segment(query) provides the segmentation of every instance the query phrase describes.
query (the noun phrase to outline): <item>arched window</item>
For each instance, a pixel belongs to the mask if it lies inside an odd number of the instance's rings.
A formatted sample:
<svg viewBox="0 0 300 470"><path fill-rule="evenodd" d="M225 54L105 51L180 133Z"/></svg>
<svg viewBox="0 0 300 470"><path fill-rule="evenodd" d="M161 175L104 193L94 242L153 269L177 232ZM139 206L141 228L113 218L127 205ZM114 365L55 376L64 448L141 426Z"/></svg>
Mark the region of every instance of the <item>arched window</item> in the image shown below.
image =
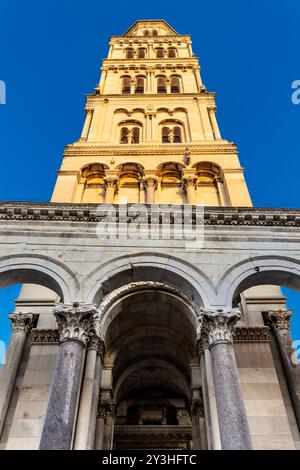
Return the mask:
<svg viewBox="0 0 300 470"><path fill-rule="evenodd" d="M122 78L122 94L130 94L131 88L130 90L131 82L131 78L127 76Z"/></svg>
<svg viewBox="0 0 300 470"><path fill-rule="evenodd" d="M134 56L134 50L132 48L128 48L127 50L126 48L126 58L128 59L132 59Z"/></svg>
<svg viewBox="0 0 300 470"><path fill-rule="evenodd" d="M158 76L160 77L157 77L157 93L167 93L166 81L166 77L162 76Z"/></svg>
<svg viewBox="0 0 300 470"><path fill-rule="evenodd" d="M152 33L152 34L154 37L158 36L158 31L157 30L153 30Z"/></svg>
<svg viewBox="0 0 300 470"><path fill-rule="evenodd" d="M164 56L164 52L163 48L157 48L156 51L156 58L163 58Z"/></svg>
<svg viewBox="0 0 300 470"><path fill-rule="evenodd" d="M139 50L138 48L138 58L140 59L145 58L146 54L146 50L144 48L140 48Z"/></svg>
<svg viewBox="0 0 300 470"><path fill-rule="evenodd" d="M120 139L120 143L123 144L137 144L139 143L140 133L140 129L137 127L122 127L121 130Z"/></svg>
<svg viewBox="0 0 300 470"><path fill-rule="evenodd" d="M177 76L172 76L171 79L171 93L180 93L180 78Z"/></svg>
<svg viewBox="0 0 300 470"><path fill-rule="evenodd" d="M135 93L139 94L143 94L144 92L145 82L145 78L140 76L136 78L136 84Z"/></svg>
<svg viewBox="0 0 300 470"><path fill-rule="evenodd" d="M169 48L168 51L168 57L171 58L175 58L176 56L176 49L172 48Z"/></svg>
<svg viewBox="0 0 300 470"><path fill-rule="evenodd" d="M149 36L149 30L144 30L144 36L147 36L145 37Z"/></svg>
<svg viewBox="0 0 300 470"><path fill-rule="evenodd" d="M181 143L182 141L182 136L181 127L177 126L172 126L168 127L164 126L163 128L162 126L162 143Z"/></svg>

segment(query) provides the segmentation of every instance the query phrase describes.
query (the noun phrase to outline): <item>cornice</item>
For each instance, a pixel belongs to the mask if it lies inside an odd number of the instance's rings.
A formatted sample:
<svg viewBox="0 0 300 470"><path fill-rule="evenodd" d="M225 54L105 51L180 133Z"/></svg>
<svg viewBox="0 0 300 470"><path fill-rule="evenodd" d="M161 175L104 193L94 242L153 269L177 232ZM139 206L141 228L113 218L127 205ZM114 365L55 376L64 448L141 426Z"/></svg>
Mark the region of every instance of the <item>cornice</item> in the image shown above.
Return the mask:
<svg viewBox="0 0 300 470"><path fill-rule="evenodd" d="M78 142L66 146L64 152L64 156L107 156L130 156L139 155L143 156L148 155L184 155L187 146L191 155L205 154L209 153L236 154L237 150L236 144L226 141L219 143L212 141L210 143L192 144L188 143L176 144L152 144L148 145L144 143L137 145L117 145L89 144Z"/></svg>
<svg viewBox="0 0 300 470"><path fill-rule="evenodd" d="M115 99L113 98L121 99L124 103L124 96L126 96L126 104L128 103L127 99L135 100L139 102L148 101L153 99L161 101L162 100L166 101L169 105L170 102L170 94L146 93L148 94L131 94L125 95L118 93L120 94L86 94L87 104L88 105L101 100L110 99ZM180 98L196 98L201 102L206 99L210 99L206 105L212 105L211 100L215 100L214 99L217 93L204 91L201 93L176 93L176 98L177 102ZM173 94L171 97L172 99L174 95Z"/></svg>
<svg viewBox="0 0 300 470"><path fill-rule="evenodd" d="M84 204L62 203L24 202L6 202L0 202L0 220L42 220L96 222L99 221L105 216L106 204ZM300 227L300 209L263 208L243 207L228 207L206 206L204 213L204 225L247 226ZM196 210L197 206L192 206L192 219L196 221ZM151 205L146 205L149 212L148 221L151 222ZM139 204L130 204L130 211L133 212L134 207L137 206L137 211L140 206ZM115 204L117 220L118 218L119 206ZM128 219L134 219L134 215L129 214ZM100 213L99 208L103 210L103 215ZM183 210L184 205L179 206Z"/></svg>

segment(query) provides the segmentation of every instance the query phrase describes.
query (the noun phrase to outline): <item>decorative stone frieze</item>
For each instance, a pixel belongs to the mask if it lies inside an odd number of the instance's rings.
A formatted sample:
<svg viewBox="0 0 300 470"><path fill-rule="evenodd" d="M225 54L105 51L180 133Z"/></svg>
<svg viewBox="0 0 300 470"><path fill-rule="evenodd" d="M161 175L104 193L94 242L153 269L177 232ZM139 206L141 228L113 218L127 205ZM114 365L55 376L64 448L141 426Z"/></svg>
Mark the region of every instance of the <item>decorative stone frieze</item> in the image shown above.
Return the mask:
<svg viewBox="0 0 300 470"><path fill-rule="evenodd" d="M98 209L99 204L75 204L53 203L2 202L0 202L0 220L35 220L90 222L100 222L104 216ZM261 226L300 227L300 210L294 209L250 208L242 207L205 207L204 220L204 225L239 226ZM192 209L192 218L196 221L196 211ZM118 220L119 206L115 205L117 221ZM151 222L151 210L149 209L148 221ZM134 219L135 216L128 214L129 221ZM162 217L159 217L159 223L162 223ZM134 203L129 206L134 209ZM174 223L172 216L170 224ZM106 210L103 204L103 212ZM135 205L139 208L139 203Z"/></svg>

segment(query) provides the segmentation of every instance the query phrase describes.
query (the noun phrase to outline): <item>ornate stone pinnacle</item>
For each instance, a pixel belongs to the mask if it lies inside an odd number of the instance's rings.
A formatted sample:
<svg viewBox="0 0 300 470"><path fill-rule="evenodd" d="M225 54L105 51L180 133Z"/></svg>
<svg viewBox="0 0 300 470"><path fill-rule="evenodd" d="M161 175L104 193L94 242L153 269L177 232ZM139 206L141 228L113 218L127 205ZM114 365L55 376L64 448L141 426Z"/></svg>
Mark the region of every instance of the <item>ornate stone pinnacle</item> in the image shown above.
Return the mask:
<svg viewBox="0 0 300 470"><path fill-rule="evenodd" d="M11 327L13 332L18 331L24 332L24 333L28 334L28 332L32 329L34 321L34 315L31 313L27 313L15 312L17 313L13 313L9 314L9 318L11 322Z"/></svg>
<svg viewBox="0 0 300 470"><path fill-rule="evenodd" d="M81 304L76 302L72 304L56 304L54 307L53 312L57 321L59 334L60 338L60 342L71 340L80 341L85 347L87 344L90 331L93 325L94 318L97 314L97 310L95 306L91 304Z"/></svg>
<svg viewBox="0 0 300 470"><path fill-rule="evenodd" d="M200 323L202 320L201 333L201 338L206 336L208 341L209 347L213 346L220 343L233 343L233 332L236 322L240 319L241 315L239 310L240 309L236 308L226 311L222 309L213 310L200 308L201 315L202 313Z"/></svg>
<svg viewBox="0 0 300 470"><path fill-rule="evenodd" d="M290 310L283 310L279 309L277 310L272 310L268 311L267 315L269 319L277 329L289 329L290 327L290 319L292 315L292 311Z"/></svg>

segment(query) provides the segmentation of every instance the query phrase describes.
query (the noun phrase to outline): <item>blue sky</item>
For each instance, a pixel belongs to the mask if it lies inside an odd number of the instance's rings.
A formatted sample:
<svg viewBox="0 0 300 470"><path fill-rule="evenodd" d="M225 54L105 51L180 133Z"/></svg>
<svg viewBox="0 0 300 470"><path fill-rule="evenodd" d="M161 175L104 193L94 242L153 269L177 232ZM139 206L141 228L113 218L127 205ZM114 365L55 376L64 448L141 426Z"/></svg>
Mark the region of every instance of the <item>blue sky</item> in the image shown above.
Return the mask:
<svg viewBox="0 0 300 470"><path fill-rule="evenodd" d="M300 79L299 32L300 2L296 0L277 2L269 0L237 0L191 1L177 7L175 1L127 2L116 0L112 3L90 0L28 0L24 2L13 0L1 0L0 55L0 80L5 81L7 89L7 105L0 105L0 150L2 175L0 189L0 200L19 200L46 201L50 199L65 145L79 139L84 113L85 93L91 93L99 79L101 60L107 55L109 35L120 35L138 18L163 18L180 33L191 33L194 51L199 58L203 80L208 90L217 92L218 119L222 134L227 139L237 143L240 157L254 205L274 207L299 207L299 146L300 106L291 104L292 82ZM0 291L1 315L0 338L7 340L8 334L7 312L12 308L12 299L18 295L18 288L11 288ZM296 339L300 337L299 293L289 292L287 305L294 309L293 334Z"/></svg>

